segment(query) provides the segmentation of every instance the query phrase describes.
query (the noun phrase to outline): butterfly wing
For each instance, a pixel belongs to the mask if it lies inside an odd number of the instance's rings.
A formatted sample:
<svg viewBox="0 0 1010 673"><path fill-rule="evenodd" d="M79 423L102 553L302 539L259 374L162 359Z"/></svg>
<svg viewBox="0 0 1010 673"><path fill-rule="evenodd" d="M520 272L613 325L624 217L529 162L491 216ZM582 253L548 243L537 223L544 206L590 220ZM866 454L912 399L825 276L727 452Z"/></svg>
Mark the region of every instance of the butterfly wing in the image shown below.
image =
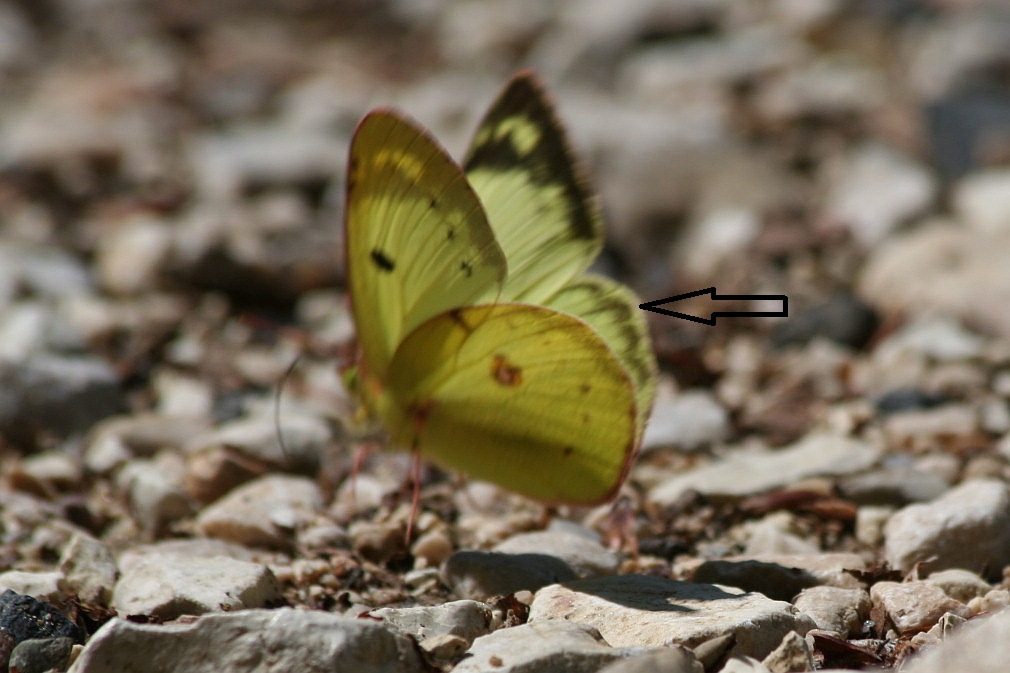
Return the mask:
<svg viewBox="0 0 1010 673"><path fill-rule="evenodd" d="M541 87L531 73L525 72L516 76L502 92L479 126L463 165L468 179L480 198L495 236L508 258L509 274L501 295L502 300L540 304L571 279L582 273L596 257L602 245L602 219L588 186L578 171L563 130Z"/></svg>
<svg viewBox="0 0 1010 673"><path fill-rule="evenodd" d="M655 394L657 365L650 343L644 314L638 307L639 301L628 288L602 276L594 275L585 275L570 282L546 302L547 307L573 315L589 324L599 335L624 366L635 387L637 416L636 423L636 437L640 439Z"/></svg>
<svg viewBox="0 0 1010 673"><path fill-rule="evenodd" d="M542 307L524 304L501 304L464 307L436 316L408 335L395 354L379 408L388 428L396 430L394 440L437 463L543 501L559 503L592 503L608 499L621 484L635 450L637 413L634 386L620 361L591 327L572 316Z"/></svg>
<svg viewBox="0 0 1010 673"><path fill-rule="evenodd" d="M495 239L479 201L460 168L428 134L412 122L389 110L378 110L367 115L358 126L351 144L347 184L346 227L349 282L360 349L367 374L380 382L386 380L390 359L404 336L430 318L457 306L466 305L495 294L508 273L505 258Z"/></svg>

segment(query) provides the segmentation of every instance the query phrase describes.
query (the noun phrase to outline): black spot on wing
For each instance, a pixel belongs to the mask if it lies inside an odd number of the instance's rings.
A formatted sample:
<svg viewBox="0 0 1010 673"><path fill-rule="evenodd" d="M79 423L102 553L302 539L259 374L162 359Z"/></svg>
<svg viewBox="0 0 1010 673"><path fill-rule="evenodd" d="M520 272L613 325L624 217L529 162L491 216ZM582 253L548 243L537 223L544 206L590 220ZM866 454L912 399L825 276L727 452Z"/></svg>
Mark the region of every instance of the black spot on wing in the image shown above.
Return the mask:
<svg viewBox="0 0 1010 673"><path fill-rule="evenodd" d="M373 263L381 270L387 272L393 271L395 267L395 262L379 249L373 249L370 254Z"/></svg>
<svg viewBox="0 0 1010 673"><path fill-rule="evenodd" d="M598 236L599 221L592 195L584 179L578 172L574 156L570 149L563 129L542 88L530 74L514 78L492 106L478 128L479 139L470 149L463 166L465 172L481 169L503 172L524 167L532 181L539 185L555 184L561 186L568 207L571 230L575 238L592 239ZM519 118L541 130L539 140L529 151L521 153L510 133L481 134L484 130L498 128L508 118Z"/></svg>

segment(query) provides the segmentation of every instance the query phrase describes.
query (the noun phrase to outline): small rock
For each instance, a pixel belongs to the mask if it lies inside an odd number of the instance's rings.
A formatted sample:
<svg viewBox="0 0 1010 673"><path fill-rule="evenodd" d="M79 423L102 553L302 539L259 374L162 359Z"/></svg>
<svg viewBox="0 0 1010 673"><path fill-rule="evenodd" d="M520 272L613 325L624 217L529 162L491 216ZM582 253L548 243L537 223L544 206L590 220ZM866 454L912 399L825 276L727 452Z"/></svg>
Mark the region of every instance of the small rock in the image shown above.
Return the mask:
<svg viewBox="0 0 1010 673"><path fill-rule="evenodd" d="M134 546L119 555L119 567L126 567L149 556L155 556L164 558L173 555L184 559L191 558L209 558L224 557L252 562L257 559L262 559L266 555L261 551L255 551L246 547L216 539L195 537L183 539L169 539L151 544Z"/></svg>
<svg viewBox="0 0 1010 673"><path fill-rule="evenodd" d="M626 658L615 661L600 669L598 673L704 673L704 666L695 656L692 651L680 646L673 645L649 650L641 654L632 654Z"/></svg>
<svg viewBox="0 0 1010 673"><path fill-rule="evenodd" d="M970 616L970 612L964 604L946 595L940 587L923 581L912 581L904 583L881 581L870 586L870 597L875 607L882 609L900 635L930 629L944 613L952 613L965 618Z"/></svg>
<svg viewBox="0 0 1010 673"><path fill-rule="evenodd" d="M765 657L762 663L772 673L790 673L814 670L814 663L812 653L804 637L791 630L783 639L779 646Z"/></svg>
<svg viewBox="0 0 1010 673"><path fill-rule="evenodd" d="M166 223L149 216L137 215L120 222L117 227L106 235L99 238L95 261L98 277L104 289L114 294L132 294L152 289L155 285L164 260L169 252L172 240L172 227Z"/></svg>
<svg viewBox="0 0 1010 673"><path fill-rule="evenodd" d="M886 418L883 425L890 440L899 445L914 446L917 442L931 440L936 437L965 436L973 434L979 427L978 415L974 408L966 404L947 404L947 405L926 411L912 411L894 414Z"/></svg>
<svg viewBox="0 0 1010 673"><path fill-rule="evenodd" d="M655 447L664 447L673 446L686 451L692 451L722 441L730 431L728 412L710 393L702 391L687 391L668 398L661 396L654 406L643 437L642 444L643 450Z"/></svg>
<svg viewBox="0 0 1010 673"><path fill-rule="evenodd" d="M886 100L887 90L881 72L867 65L840 58L822 57L807 60L802 68L789 69L782 77L759 89L756 105L761 115L771 122L788 123L800 118L812 116L832 116L868 111L882 104ZM917 196L921 188L916 181L909 179L905 199L914 203L912 196Z"/></svg>
<svg viewBox="0 0 1010 673"><path fill-rule="evenodd" d="M389 608L380 608L368 612L369 618L383 621L421 641L437 636L452 635L465 639L467 649L477 637L485 635L492 631L492 610L487 604L471 600L460 600L429 607Z"/></svg>
<svg viewBox="0 0 1010 673"><path fill-rule="evenodd" d="M763 663L752 658L748 657L736 657L731 659L721 668L719 673L773 673Z"/></svg>
<svg viewBox="0 0 1010 673"><path fill-rule="evenodd" d="M1010 592L1006 589L993 589L982 596L971 599L968 603L969 610L974 614L979 614L985 612L994 612L1002 610L1010 606Z"/></svg>
<svg viewBox="0 0 1010 673"><path fill-rule="evenodd" d="M40 453L26 457L19 465L13 466L8 475L13 487L23 490L28 490L43 495L49 495L70 490L79 484L83 476L82 465L73 457L62 451Z"/></svg>
<svg viewBox="0 0 1010 673"><path fill-rule="evenodd" d="M902 506L912 502L927 502L939 497L949 489L950 483L941 475L910 466L906 468L884 468L863 474L844 477L838 482L839 491L848 500L861 505L892 506Z"/></svg>
<svg viewBox="0 0 1010 673"><path fill-rule="evenodd" d="M168 621L182 615L262 607L281 598L280 590L272 572L263 565L221 557L209 558L187 558L174 554L162 556L151 554L123 564L122 574L113 591L112 605L121 615L142 615Z"/></svg>
<svg viewBox="0 0 1010 673"><path fill-rule="evenodd" d="M43 431L63 435L84 431L102 419L117 413L125 407L125 399L116 374L106 362L90 356L68 356L38 355L19 362L0 361L0 430L9 436L30 439L32 433Z"/></svg>
<svg viewBox="0 0 1010 673"><path fill-rule="evenodd" d="M197 517L197 527L202 534L243 545L258 546L283 549L290 547L295 529L299 523L308 521L322 505L322 496L316 483L308 478L283 475L266 475L234 490L202 511Z"/></svg>
<svg viewBox="0 0 1010 673"><path fill-rule="evenodd" d="M207 198L221 200L231 199L240 195L242 189L266 185L288 186L330 180L333 174L342 171L342 159L347 149L330 135L307 130L285 129L274 126L258 128L247 128L239 132L206 135L195 138L191 145L191 161L196 175L197 187Z"/></svg>
<svg viewBox="0 0 1010 673"><path fill-rule="evenodd" d="M846 589L828 586L816 586L803 589L793 602L794 606L801 612L811 617L819 629L833 632L844 638L854 637L860 633L864 622L869 616L871 604L869 596L864 589Z"/></svg>
<svg viewBox="0 0 1010 673"><path fill-rule="evenodd" d="M89 471L100 474L107 474L134 456L149 457L162 450L180 451L193 436L205 431L207 421L200 419L143 413L135 415L111 418L96 425L91 432L91 440L85 452L85 465Z"/></svg>
<svg viewBox="0 0 1010 673"><path fill-rule="evenodd" d="M117 483L128 492L131 512L140 529L150 538L164 533L169 525L191 513L192 509L188 496L183 486L183 467L181 458L176 454L169 452L163 452L154 460L135 460L127 464L117 476Z"/></svg>
<svg viewBox="0 0 1010 673"><path fill-rule="evenodd" d="M43 639L61 637L71 638L75 642L80 642L82 635L77 626L50 604L25 595L21 595L9 589L0 594L0 631L10 635L16 644L29 639Z"/></svg>
<svg viewBox="0 0 1010 673"><path fill-rule="evenodd" d="M476 639L463 660L453 668L453 673L485 673L490 670L506 673L519 673L523 671L550 671L555 670L588 671L597 670L605 664L621 657L622 651L609 646L596 629L583 624L560 621L547 621L540 623L528 623L496 631Z"/></svg>
<svg viewBox="0 0 1010 673"><path fill-rule="evenodd" d="M933 317L916 320L906 325L878 346L881 352L906 350L922 354L938 362L951 362L981 357L983 348L983 341L979 336L968 331L957 321L948 317Z"/></svg>
<svg viewBox="0 0 1010 673"><path fill-rule="evenodd" d="M952 197L953 208L963 222L976 231L984 233L995 233L1010 230L1010 169L989 169L975 172L966 176L955 185Z"/></svg>
<svg viewBox="0 0 1010 673"><path fill-rule="evenodd" d="M554 556L534 553L512 554L471 550L462 550L454 553L446 562L442 570L442 578L459 595L480 600L496 594L508 594L523 590L533 591L547 585L576 579L577 575L564 561Z"/></svg>
<svg viewBox="0 0 1010 673"><path fill-rule="evenodd" d="M965 603L974 598L986 595L993 587L974 573L960 568L951 568L932 573L927 577L925 581L941 588L945 594L956 600Z"/></svg>
<svg viewBox="0 0 1010 673"><path fill-rule="evenodd" d="M24 595L49 601L57 602L65 598L67 594L62 573L55 571L34 571L8 570L0 574L0 589Z"/></svg>
<svg viewBox="0 0 1010 673"><path fill-rule="evenodd" d="M410 553L417 561L422 561L426 567L438 567L450 557L453 552L453 544L449 532L442 527L419 535L411 546Z"/></svg>
<svg viewBox="0 0 1010 673"><path fill-rule="evenodd" d="M621 560L615 552L604 547L593 534L587 535L564 530L548 529L549 530L517 534L496 545L492 551L516 555L527 554L543 554L556 557L561 560L581 578L592 576L616 574Z"/></svg>
<svg viewBox="0 0 1010 673"><path fill-rule="evenodd" d="M980 411L980 427L985 433L1002 435L1010 431L1010 405L1004 400L996 398L992 398L985 401L982 405Z"/></svg>
<svg viewBox="0 0 1010 673"><path fill-rule="evenodd" d="M403 554L406 549L404 525L398 521L388 521L376 522L360 520L352 523L348 531L351 541L352 548L359 554L370 561L378 563L385 562Z"/></svg>
<svg viewBox="0 0 1010 673"><path fill-rule="evenodd" d="M45 673L52 670L63 671L67 668L74 643L73 639L69 637L52 638L23 640L14 647L7 665L9 671L20 673Z"/></svg>
<svg viewBox="0 0 1010 673"><path fill-rule="evenodd" d="M321 418L305 414L285 413L280 420L284 443L283 447L278 443L276 419L271 415L247 417L226 423L207 433L192 439L186 449L187 454L194 455L219 447L226 447L239 452L255 463L263 463L273 467L314 473L318 468L322 449L331 438L331 433L325 422Z"/></svg>
<svg viewBox="0 0 1010 673"><path fill-rule="evenodd" d="M804 633L815 625L810 618L800 614L789 604L730 587L677 581L641 575L622 575L555 584L537 591L530 609L529 623L557 620L579 623L597 628L609 644L617 647L679 645L692 647L719 635L732 632L737 639L730 656L767 656L790 630Z"/></svg>
<svg viewBox="0 0 1010 673"><path fill-rule="evenodd" d="M116 561L108 547L97 539L83 533L76 533L62 552L59 567L68 591L75 593L83 603L103 606L108 605L118 572Z"/></svg>
<svg viewBox="0 0 1010 673"><path fill-rule="evenodd" d="M911 411L927 410L940 406L949 401L948 396L929 392L916 388L909 388L903 387L888 391L874 399L874 406L878 413L885 416L896 413Z"/></svg>
<svg viewBox="0 0 1010 673"><path fill-rule="evenodd" d="M6 242L0 244L0 298L21 294L50 299L77 297L91 293L92 285L89 272L83 260L54 247L43 247L30 244Z"/></svg>
<svg viewBox="0 0 1010 673"><path fill-rule="evenodd" d="M946 223L932 223L918 227L906 234L891 236L872 250L857 282L859 294L869 303L881 311L892 314L945 314L1003 335L1010 335L1010 304L1004 300L1010 293L1010 274L1006 273L1004 250L1010 249L1010 232L985 235ZM928 278L930 282L916 283L907 282L911 278Z"/></svg>
<svg viewBox="0 0 1010 673"><path fill-rule="evenodd" d="M937 180L926 168L882 145L868 144L854 150L844 171L833 181L827 207L828 215L851 229L854 236L861 244L868 248L878 243L899 225L925 210L935 198L938 188Z"/></svg>
<svg viewBox="0 0 1010 673"><path fill-rule="evenodd" d="M758 520L745 522L739 528L743 530L747 540L743 555L750 556L781 554L814 554L820 551L816 540L802 536L796 523L796 517L790 512L780 511L771 513Z"/></svg>
<svg viewBox="0 0 1010 673"><path fill-rule="evenodd" d="M445 662L454 662L460 659L471 645L466 639L450 634L442 634L426 638L418 642L418 646L434 660Z"/></svg>
<svg viewBox="0 0 1010 673"><path fill-rule="evenodd" d="M879 319L874 309L856 297L847 295L837 295L822 303L804 308L794 314L790 311L789 320L775 325L771 335L771 343L777 348L795 344L801 345L806 344L816 338L823 338L854 349L862 349L878 327Z"/></svg>
<svg viewBox="0 0 1010 673"><path fill-rule="evenodd" d="M264 655L270 653L269 669L279 671L354 671L358 673L416 673L424 668L415 645L410 638L375 622L349 618L316 610L307 611L283 608L275 610L243 610L238 612L204 615L192 622L163 625L139 624L117 619L109 621L93 635L68 673L144 673L155 670L165 673L253 673L264 670Z"/></svg>
<svg viewBox="0 0 1010 673"><path fill-rule="evenodd" d="M687 490L696 490L705 494L748 495L789 485L806 477L818 475L843 475L861 471L874 464L882 452L879 448L851 438L826 434L812 434L789 446L775 451L761 450L741 450L729 453L723 458L709 465L673 477L653 489L648 496L652 503L659 506L669 506Z"/></svg>
<svg viewBox="0 0 1010 673"><path fill-rule="evenodd" d="M855 535L857 540L871 548L876 548L881 544L884 538L884 526L894 511L894 507L878 506L860 506L857 511L855 526Z"/></svg>
<svg viewBox="0 0 1010 673"><path fill-rule="evenodd" d="M5 297L0 296L0 342L0 359L11 361L19 361L49 351L73 351L83 349L84 340L65 319L65 317L40 300L19 300L4 308Z"/></svg>
<svg viewBox="0 0 1010 673"><path fill-rule="evenodd" d="M891 566L907 573L918 563L923 563L930 571L955 567L995 573L1010 562L1010 495L1005 484L995 480L975 480L965 482L948 492L942 497L930 503L910 505L896 512L888 521L884 529L885 535L884 557Z"/></svg>

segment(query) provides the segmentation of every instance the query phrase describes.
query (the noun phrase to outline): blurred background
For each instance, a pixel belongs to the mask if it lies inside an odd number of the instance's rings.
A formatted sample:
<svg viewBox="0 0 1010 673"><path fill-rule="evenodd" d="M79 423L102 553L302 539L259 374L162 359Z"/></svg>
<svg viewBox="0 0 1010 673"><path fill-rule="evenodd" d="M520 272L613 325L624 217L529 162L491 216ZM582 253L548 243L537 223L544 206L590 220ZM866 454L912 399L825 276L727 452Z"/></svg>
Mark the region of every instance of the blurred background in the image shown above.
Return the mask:
<svg viewBox="0 0 1010 673"><path fill-rule="evenodd" d="M856 352L912 317L937 316L1001 340L1010 335L1010 18L1010 6L999 0L610 0L384 1L6 0L0 3L0 349L7 392L0 394L0 427L14 444L42 447L122 409L235 417L247 390L270 391L303 341L277 339L276 326L294 325L331 344L345 341L352 331L341 292L343 175L349 137L362 114L376 105L396 105L425 125L458 157L495 93L519 67L539 70L602 197L608 220L608 247L600 268L632 284L644 301L714 285L723 293L790 295L789 320L722 321L716 329L657 317L653 324L660 360L682 388L709 385L736 351L712 349L740 333L765 332L773 347L804 346L817 338ZM795 428L776 418L785 439L802 434L810 419L803 413ZM868 372L856 392L884 392L897 382L876 383ZM722 390L722 402L736 414L745 402Z"/></svg>

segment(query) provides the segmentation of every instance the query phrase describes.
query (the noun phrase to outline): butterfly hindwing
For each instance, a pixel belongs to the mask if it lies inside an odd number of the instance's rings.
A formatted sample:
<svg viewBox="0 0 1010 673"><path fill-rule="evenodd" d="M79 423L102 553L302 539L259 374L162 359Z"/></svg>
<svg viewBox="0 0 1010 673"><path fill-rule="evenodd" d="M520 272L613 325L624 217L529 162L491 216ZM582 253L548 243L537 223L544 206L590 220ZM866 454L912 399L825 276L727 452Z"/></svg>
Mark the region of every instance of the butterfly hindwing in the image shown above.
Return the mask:
<svg viewBox="0 0 1010 673"><path fill-rule="evenodd" d="M578 170L563 130L542 88L530 72L516 75L493 104L479 126L463 164L467 176L483 204L491 227L508 260L509 274L501 295L501 300L541 303L571 279L582 273L597 255L602 245L602 220L596 201Z"/></svg>
<svg viewBox="0 0 1010 673"><path fill-rule="evenodd" d="M383 380L398 343L412 330L430 318L452 308L495 296L507 273L506 260L487 221L480 202L460 168L426 132L397 113L380 109L367 115L358 126L351 145L347 187L346 227L349 280L359 344L369 376Z"/></svg>
<svg viewBox="0 0 1010 673"><path fill-rule="evenodd" d="M636 426L636 436L640 437L654 397L657 365L650 343L643 312L637 308L638 302L634 295L624 286L605 277L589 274L573 280L546 302L546 306L572 315L588 323L599 335L624 366L635 387L638 416Z"/></svg>
<svg viewBox="0 0 1010 673"><path fill-rule="evenodd" d="M621 483L635 449L637 412L634 390L623 365L591 327L572 316L543 307L524 304L499 304L458 308L427 321L404 340L393 358L383 409L390 427L398 428L398 441L441 465L463 471L475 477L506 485L509 489L546 502L591 503L607 499Z"/></svg>

